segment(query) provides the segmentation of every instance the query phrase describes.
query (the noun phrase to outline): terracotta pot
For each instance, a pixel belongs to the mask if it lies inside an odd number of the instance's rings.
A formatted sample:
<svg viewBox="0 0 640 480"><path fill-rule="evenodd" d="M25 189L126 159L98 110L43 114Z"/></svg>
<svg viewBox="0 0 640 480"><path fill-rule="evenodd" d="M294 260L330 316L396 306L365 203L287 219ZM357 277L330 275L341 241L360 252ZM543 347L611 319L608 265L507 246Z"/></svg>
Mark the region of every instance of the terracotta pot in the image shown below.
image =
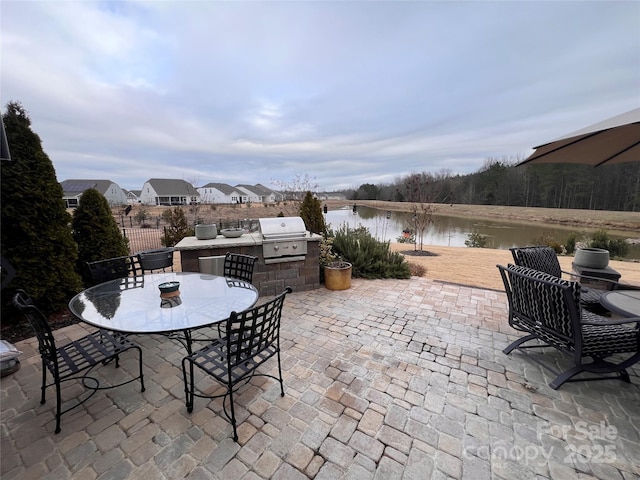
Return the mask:
<svg viewBox="0 0 640 480"><path fill-rule="evenodd" d="M607 267L610 259L608 250L597 248L580 248L576 250L573 263L579 266L600 269Z"/></svg>
<svg viewBox="0 0 640 480"><path fill-rule="evenodd" d="M342 290L349 289L351 285L352 265L347 262L334 262L327 264L324 268L324 284L327 289L332 290Z"/></svg>

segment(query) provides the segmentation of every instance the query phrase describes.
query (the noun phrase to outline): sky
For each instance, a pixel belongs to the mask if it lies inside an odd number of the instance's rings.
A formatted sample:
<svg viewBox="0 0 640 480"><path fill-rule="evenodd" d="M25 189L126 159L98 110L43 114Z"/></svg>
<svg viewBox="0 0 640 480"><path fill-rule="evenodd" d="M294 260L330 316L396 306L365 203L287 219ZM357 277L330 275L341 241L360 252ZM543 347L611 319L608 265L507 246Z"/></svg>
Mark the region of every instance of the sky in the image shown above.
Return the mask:
<svg viewBox="0 0 640 480"><path fill-rule="evenodd" d="M180 178L200 187L208 183L289 185L303 175L321 190L356 188L364 183L385 184L416 172L463 174L479 172L488 160L517 161L531 154L534 147L607 118L640 107L640 2L636 1L459 1L261 1L0 1L0 96L3 114L9 101L21 102L54 165L58 179L109 179L127 189L140 189L149 178Z"/></svg>

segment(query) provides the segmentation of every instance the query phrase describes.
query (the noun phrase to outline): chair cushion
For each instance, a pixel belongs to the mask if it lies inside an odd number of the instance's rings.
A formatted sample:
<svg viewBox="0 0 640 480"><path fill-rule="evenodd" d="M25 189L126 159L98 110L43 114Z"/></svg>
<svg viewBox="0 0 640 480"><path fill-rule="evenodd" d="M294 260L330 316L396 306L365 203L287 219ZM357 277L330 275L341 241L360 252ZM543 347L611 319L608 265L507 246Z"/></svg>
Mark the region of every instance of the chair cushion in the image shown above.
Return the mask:
<svg viewBox="0 0 640 480"><path fill-rule="evenodd" d="M526 278L512 275L512 297L514 304L514 315L518 316L516 312L527 312L529 317L526 321L532 333L536 333L554 345L558 345L558 339L549 337L549 329L571 339L574 337L570 313L564 301L562 288L549 289L542 283L532 282ZM568 281L547 273L521 266L516 266L509 264L508 269L516 273L522 274L535 279L542 280L551 284L568 288L572 299L576 306L577 311L580 311L579 305L580 299L580 283ZM573 348L564 342L560 343L566 348Z"/></svg>
<svg viewBox="0 0 640 480"><path fill-rule="evenodd" d="M602 325L582 325L583 347L583 356L599 356L603 357L611 354L637 352L640 347L640 331L636 324L612 325L607 325L608 318L583 310L582 315L582 321L600 322Z"/></svg>

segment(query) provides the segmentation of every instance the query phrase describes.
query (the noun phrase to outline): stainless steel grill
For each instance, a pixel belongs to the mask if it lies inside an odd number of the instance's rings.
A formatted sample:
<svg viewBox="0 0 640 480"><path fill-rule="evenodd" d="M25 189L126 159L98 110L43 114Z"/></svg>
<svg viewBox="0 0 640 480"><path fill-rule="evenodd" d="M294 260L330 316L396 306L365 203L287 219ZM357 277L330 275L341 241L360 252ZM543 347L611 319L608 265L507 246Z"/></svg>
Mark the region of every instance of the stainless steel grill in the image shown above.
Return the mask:
<svg viewBox="0 0 640 480"><path fill-rule="evenodd" d="M274 218L265 218L259 219L260 232L263 238L263 254L266 264L301 260L305 259L307 252L307 234L305 224L301 217L276 217Z"/></svg>

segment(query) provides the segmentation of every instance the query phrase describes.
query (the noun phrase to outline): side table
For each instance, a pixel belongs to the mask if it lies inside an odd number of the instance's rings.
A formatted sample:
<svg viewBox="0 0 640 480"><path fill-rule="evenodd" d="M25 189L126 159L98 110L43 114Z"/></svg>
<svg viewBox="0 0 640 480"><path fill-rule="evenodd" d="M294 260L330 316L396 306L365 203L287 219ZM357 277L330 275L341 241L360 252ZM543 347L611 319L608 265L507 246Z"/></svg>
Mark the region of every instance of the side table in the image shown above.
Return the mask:
<svg viewBox="0 0 640 480"><path fill-rule="evenodd" d="M611 283L606 280L618 282L621 277L620 273L614 269L608 266L602 269L580 266L572 262L572 268L575 273L580 276L580 280L581 284L590 286L591 287L604 290L611 290ZM600 281L597 279L602 279L605 281Z"/></svg>

